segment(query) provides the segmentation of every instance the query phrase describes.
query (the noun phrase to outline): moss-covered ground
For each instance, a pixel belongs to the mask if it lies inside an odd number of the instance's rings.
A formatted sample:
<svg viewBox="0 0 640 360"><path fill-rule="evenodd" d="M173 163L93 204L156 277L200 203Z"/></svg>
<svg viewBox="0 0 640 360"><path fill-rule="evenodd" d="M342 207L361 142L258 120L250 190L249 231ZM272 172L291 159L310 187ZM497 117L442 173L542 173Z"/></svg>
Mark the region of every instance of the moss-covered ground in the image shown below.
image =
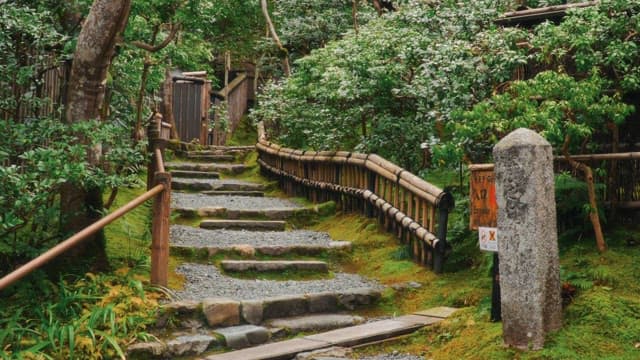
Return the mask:
<svg viewBox="0 0 640 360"><path fill-rule="evenodd" d="M632 231L618 229L609 233L610 250L602 255L595 248L595 244L587 240L561 246L561 276L568 289L564 313L564 325L561 330L550 335L545 350L527 353L503 347L501 324L489 322L491 282L489 275L490 261L489 255L475 254L475 265L438 275L412 262L407 251L391 234L385 233L375 221L351 214L345 214L322 220L314 229L329 232L334 239L348 239L354 242L354 251L341 265L343 269L367 275L389 285L413 281L422 284L420 288L387 289L378 307L362 311L367 316L401 314L437 306L451 306L461 308L453 317L435 326L426 328L412 335L379 345L358 349L358 355L396 351L413 353L431 359L640 359L640 261L640 247L626 240Z"/></svg>

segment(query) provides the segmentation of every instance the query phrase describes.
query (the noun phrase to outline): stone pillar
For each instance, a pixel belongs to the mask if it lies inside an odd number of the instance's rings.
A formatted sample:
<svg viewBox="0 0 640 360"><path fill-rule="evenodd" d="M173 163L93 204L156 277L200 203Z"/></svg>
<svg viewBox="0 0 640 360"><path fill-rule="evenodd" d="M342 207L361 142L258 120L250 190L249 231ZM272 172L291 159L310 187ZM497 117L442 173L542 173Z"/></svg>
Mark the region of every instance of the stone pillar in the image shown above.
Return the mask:
<svg viewBox="0 0 640 360"><path fill-rule="evenodd" d="M543 348L546 333L560 328L562 324L561 290L558 253L552 148L548 142L534 131L521 128L511 133L501 140L493 149L495 168L498 211L499 262L501 293L501 307L503 323L503 337L505 345L523 349L537 350Z"/></svg>

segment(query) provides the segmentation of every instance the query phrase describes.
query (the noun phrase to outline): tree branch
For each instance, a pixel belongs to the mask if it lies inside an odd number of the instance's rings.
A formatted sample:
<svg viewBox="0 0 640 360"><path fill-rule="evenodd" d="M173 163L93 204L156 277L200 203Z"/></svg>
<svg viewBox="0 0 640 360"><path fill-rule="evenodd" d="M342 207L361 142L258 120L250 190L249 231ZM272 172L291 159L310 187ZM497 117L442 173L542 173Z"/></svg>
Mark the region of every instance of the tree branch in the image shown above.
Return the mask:
<svg viewBox="0 0 640 360"><path fill-rule="evenodd" d="M268 27L269 32L278 47L284 54L283 65L286 76L290 76L291 72L288 57L288 50L284 47L277 34L273 23L269 15L267 1L265 0L261 0L261 6L264 17Z"/></svg>
<svg viewBox="0 0 640 360"><path fill-rule="evenodd" d="M131 44L139 48L153 53L161 50L167 46L174 39L178 32L181 28L181 24L180 23L176 24L170 24L170 32L166 38L160 44L156 45L149 44L139 41L132 41Z"/></svg>

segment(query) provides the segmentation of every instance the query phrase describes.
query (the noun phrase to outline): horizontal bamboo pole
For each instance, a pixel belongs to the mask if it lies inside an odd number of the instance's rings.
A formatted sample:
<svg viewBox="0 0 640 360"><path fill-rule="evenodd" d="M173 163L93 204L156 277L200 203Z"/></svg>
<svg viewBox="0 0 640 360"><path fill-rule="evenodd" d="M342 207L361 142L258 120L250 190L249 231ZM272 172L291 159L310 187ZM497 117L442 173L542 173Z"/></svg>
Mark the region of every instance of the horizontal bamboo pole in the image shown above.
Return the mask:
<svg viewBox="0 0 640 360"><path fill-rule="evenodd" d="M279 176L286 177L307 186L313 187L324 190L338 191L350 195L357 196L371 203L390 217L408 231L415 234L421 240L434 248L438 242L437 237L421 224L416 221L370 190L367 190L344 186L337 184L311 180L298 177L287 172L276 168L259 159L258 162L261 167Z"/></svg>
<svg viewBox="0 0 640 360"><path fill-rule="evenodd" d="M583 161L591 161L614 160L636 160L640 159L640 152L627 152L625 153L619 153L597 154L589 154L573 155L569 156L570 160ZM468 166L469 171L484 170L489 171L494 169L494 164L489 163L487 164L472 164ZM566 157L562 156L557 156L553 158L556 161L567 161Z"/></svg>
<svg viewBox="0 0 640 360"><path fill-rule="evenodd" d="M4 277L0 281L0 291L6 288L27 275L49 262L78 244L107 225L123 216L128 212L165 190L164 185L157 185L117 210L94 223L62 242L47 251Z"/></svg>

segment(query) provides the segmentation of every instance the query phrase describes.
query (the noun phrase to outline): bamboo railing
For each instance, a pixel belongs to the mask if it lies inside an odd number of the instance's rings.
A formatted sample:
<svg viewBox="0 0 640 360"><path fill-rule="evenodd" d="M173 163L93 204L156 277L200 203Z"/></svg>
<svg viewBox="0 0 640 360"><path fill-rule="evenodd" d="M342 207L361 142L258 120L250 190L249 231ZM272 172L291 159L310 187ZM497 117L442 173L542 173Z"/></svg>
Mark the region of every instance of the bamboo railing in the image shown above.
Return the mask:
<svg viewBox="0 0 640 360"><path fill-rule="evenodd" d="M606 185L598 192L599 200L602 200L609 207L623 209L640 209L640 152L626 152L624 153L586 154L569 156L572 159L584 163L593 168L601 168L606 170L604 173L594 172L594 182ZM554 171L557 173L563 171L567 171L572 173L578 178L582 178L582 174L577 172L567 163L567 159L563 156L556 156L554 159ZM493 170L494 164L476 164L469 170Z"/></svg>
<svg viewBox="0 0 640 360"><path fill-rule="evenodd" d="M149 167L148 191L101 219L62 242L0 279L0 292L80 243L106 226L152 198L154 199L153 208L151 258L151 283L156 285L167 286L168 278L169 236L170 198L171 190L171 174L164 171L163 152L168 140L171 125L162 122L162 117L157 115L148 129L150 150L152 157Z"/></svg>
<svg viewBox="0 0 640 360"><path fill-rule="evenodd" d="M264 126L261 122L258 126L259 141L256 146L259 153L258 161L263 172L276 177L284 191L293 196L305 196L314 202L335 201L343 210L363 212L367 217L377 217L387 230L395 233L399 239L411 249L415 261L434 269L436 273L442 272L446 251L448 247L446 238L447 232L448 213L454 207L454 200L450 194L375 154L324 151L318 152L296 150L282 147L267 140Z"/></svg>

